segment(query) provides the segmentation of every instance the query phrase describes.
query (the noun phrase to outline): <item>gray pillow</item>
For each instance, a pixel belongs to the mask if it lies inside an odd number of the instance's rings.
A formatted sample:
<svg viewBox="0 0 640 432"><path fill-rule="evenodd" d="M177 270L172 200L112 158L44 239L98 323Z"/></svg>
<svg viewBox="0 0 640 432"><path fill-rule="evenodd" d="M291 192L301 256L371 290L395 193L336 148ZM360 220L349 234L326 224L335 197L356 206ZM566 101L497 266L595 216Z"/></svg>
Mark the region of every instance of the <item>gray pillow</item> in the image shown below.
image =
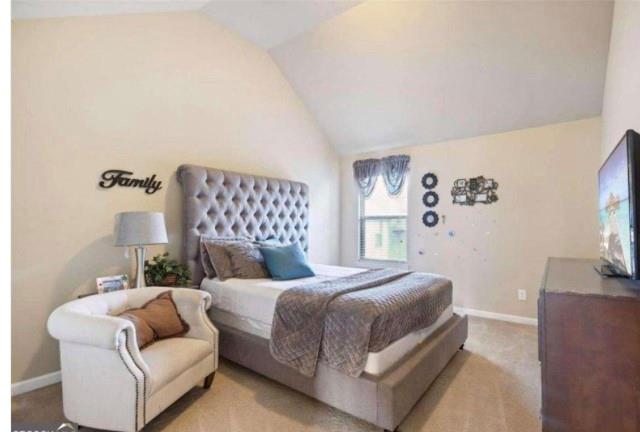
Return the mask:
<svg viewBox="0 0 640 432"><path fill-rule="evenodd" d="M225 248L226 245L235 242L244 242L249 240L245 237L206 237L202 236L200 243L201 258L204 272L210 278L217 277L223 281L234 276L231 268L230 258Z"/></svg>
<svg viewBox="0 0 640 432"><path fill-rule="evenodd" d="M244 279L270 278L270 275L265 265L264 260L258 246L250 241L245 241L243 242L237 242L226 244L225 248L230 258L233 277Z"/></svg>
<svg viewBox="0 0 640 432"><path fill-rule="evenodd" d="M207 238L207 237L201 236L200 239L199 248L201 265L205 274L206 278L214 278L216 274L214 269L211 263L210 258L205 246L205 242L211 239Z"/></svg>

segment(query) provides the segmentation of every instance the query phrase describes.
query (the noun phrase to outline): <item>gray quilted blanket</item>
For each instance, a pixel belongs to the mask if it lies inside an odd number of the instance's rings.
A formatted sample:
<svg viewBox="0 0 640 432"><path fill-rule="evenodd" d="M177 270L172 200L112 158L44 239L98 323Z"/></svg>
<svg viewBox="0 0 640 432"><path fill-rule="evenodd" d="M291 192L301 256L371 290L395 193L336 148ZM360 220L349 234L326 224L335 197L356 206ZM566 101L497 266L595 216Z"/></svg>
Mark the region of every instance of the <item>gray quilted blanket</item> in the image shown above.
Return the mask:
<svg viewBox="0 0 640 432"><path fill-rule="evenodd" d="M394 341L412 332L433 324L439 316L452 302L452 284L448 279L432 274L406 272L393 269L380 269L367 271L342 278L290 288L282 293L277 299L271 333L270 350L274 359L295 369L305 376L313 376L320 358L331 366L351 376L358 377L364 369L368 353L380 351Z"/></svg>

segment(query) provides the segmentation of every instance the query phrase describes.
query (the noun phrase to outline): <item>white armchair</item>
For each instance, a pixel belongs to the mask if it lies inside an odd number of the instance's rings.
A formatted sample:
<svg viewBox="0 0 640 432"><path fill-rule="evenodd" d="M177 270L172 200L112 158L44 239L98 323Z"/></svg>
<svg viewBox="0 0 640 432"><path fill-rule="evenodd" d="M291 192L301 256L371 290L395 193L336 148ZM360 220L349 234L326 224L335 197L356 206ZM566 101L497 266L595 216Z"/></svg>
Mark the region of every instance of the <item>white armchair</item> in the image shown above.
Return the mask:
<svg viewBox="0 0 640 432"><path fill-rule="evenodd" d="M116 431L137 432L167 407L202 380L206 389L210 386L218 366L218 332L205 314L211 303L211 296L205 291L182 288L149 287L120 291L87 297L62 305L51 314L48 321L48 332L60 342L60 348L64 413L68 419L81 425ZM132 322L114 315L127 309L139 307L166 290L171 290L180 315L191 327L185 336L160 340L141 351L137 347L135 329Z"/></svg>

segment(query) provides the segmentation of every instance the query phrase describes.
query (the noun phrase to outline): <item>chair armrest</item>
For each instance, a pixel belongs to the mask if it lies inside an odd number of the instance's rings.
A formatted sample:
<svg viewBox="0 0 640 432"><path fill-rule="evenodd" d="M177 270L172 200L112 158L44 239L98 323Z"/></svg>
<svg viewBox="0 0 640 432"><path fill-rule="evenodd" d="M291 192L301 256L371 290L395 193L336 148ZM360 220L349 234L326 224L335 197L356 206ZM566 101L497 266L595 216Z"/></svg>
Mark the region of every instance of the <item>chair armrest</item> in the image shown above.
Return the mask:
<svg viewBox="0 0 640 432"><path fill-rule="evenodd" d="M210 322L205 312L211 305L211 297L209 293L197 289L181 288L151 287L146 288L116 292L73 301L59 307L50 315L47 325L50 335L61 341L78 343L108 349L117 349L119 345L119 337L125 331L135 339L135 329L133 323L129 320L108 314L109 304L128 298L130 305L142 304L146 301L165 291L171 291L173 299L181 316L189 325L190 329L186 336L212 341L214 336L217 341L217 331ZM132 347L136 352L138 347Z"/></svg>
<svg viewBox="0 0 640 432"><path fill-rule="evenodd" d="M211 296L208 292L200 290L187 288L174 288L172 291L172 296L181 316L189 325L190 329L186 336L201 339L217 345L218 332L210 321L206 312L211 306Z"/></svg>
<svg viewBox="0 0 640 432"><path fill-rule="evenodd" d="M185 313L189 309L199 309L202 305L206 311L211 307L211 295L207 292L202 290L190 288L171 288L169 289L172 293L172 297L179 309L185 309Z"/></svg>
<svg viewBox="0 0 640 432"><path fill-rule="evenodd" d="M133 334L135 334L133 323L125 319L113 316L92 314L70 308L64 305L55 310L50 316L47 323L47 327L51 336L61 341L89 345L101 348L115 350L118 345L118 338L122 332L128 330Z"/></svg>

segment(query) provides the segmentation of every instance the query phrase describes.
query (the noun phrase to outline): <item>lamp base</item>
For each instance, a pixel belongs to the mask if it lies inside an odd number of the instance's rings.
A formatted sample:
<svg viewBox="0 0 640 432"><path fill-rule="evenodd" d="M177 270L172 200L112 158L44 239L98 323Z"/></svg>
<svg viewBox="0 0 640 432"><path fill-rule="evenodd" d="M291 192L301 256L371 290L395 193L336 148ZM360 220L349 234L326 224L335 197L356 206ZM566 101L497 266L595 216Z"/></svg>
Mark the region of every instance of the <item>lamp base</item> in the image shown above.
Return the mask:
<svg viewBox="0 0 640 432"><path fill-rule="evenodd" d="M135 248L136 256L136 269L135 288L141 288L146 286L144 271L145 258L146 252L146 248L141 246Z"/></svg>

